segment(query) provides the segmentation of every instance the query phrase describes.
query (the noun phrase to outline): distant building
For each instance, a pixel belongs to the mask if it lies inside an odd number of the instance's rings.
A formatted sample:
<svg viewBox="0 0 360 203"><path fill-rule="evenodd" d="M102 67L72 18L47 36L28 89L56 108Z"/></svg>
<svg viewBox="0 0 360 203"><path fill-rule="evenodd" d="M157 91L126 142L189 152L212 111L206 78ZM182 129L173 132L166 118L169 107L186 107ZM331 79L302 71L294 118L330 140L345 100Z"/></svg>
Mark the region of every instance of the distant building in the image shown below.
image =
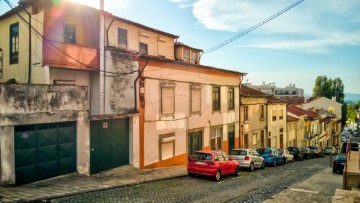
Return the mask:
<svg viewBox="0 0 360 203"><path fill-rule="evenodd" d="M295 84L289 84L291 85L284 87L286 88L277 87L276 88L275 83L264 84L266 83L264 81L262 85L251 85L251 83L246 83L245 85L249 87L257 90L267 94L273 95L277 97L287 97L292 96L303 97L304 95L304 90L301 88L299 88L295 87Z"/></svg>

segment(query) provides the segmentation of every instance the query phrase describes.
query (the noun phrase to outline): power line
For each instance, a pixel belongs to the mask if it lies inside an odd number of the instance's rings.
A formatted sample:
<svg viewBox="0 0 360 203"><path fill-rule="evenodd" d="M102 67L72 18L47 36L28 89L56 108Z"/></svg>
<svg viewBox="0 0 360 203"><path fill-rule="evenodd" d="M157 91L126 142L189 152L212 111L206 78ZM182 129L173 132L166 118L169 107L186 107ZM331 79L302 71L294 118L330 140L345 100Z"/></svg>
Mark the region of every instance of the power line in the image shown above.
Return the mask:
<svg viewBox="0 0 360 203"><path fill-rule="evenodd" d="M214 51L228 44L241 37L258 28L272 20L286 12L306 0L298 0L298 1L285 8L266 19L251 27L228 39L217 45L216 45L209 49L204 52L203 54L206 54Z"/></svg>

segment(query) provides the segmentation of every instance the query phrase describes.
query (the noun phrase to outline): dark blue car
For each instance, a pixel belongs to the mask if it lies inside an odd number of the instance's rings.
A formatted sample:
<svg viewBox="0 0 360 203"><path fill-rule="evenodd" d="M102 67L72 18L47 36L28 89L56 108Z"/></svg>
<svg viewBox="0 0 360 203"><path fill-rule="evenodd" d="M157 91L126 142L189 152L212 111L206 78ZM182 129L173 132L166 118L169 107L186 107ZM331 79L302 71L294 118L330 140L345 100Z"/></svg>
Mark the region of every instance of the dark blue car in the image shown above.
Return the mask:
<svg viewBox="0 0 360 203"><path fill-rule="evenodd" d="M278 149L270 148L258 148L257 150L260 155L264 158L265 162L267 165L271 165L275 167L278 165L282 165L283 163L283 159L282 157L277 150Z"/></svg>

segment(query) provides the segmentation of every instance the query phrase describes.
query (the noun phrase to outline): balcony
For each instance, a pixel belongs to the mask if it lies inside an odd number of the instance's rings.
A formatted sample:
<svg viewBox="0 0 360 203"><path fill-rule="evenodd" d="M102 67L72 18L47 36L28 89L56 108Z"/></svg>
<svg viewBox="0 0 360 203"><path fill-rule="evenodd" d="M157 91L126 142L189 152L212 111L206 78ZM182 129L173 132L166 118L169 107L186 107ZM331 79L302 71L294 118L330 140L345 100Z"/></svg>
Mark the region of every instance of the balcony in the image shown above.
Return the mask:
<svg viewBox="0 0 360 203"><path fill-rule="evenodd" d="M74 44L68 44L60 42L52 41L44 41L43 46L43 64L51 67L66 68L70 69L87 70L99 70L99 50L95 48L91 48L78 45Z"/></svg>

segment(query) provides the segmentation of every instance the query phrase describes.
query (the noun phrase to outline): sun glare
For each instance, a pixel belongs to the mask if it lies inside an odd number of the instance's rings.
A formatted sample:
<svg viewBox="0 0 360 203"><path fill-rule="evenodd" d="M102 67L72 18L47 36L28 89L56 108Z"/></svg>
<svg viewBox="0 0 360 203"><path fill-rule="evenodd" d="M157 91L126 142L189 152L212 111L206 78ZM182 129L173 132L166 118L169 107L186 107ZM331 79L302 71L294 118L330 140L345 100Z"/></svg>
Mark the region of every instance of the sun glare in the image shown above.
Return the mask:
<svg viewBox="0 0 360 203"><path fill-rule="evenodd" d="M85 5L95 8L99 8L100 6L100 0L67 0L65 1L69 1Z"/></svg>

